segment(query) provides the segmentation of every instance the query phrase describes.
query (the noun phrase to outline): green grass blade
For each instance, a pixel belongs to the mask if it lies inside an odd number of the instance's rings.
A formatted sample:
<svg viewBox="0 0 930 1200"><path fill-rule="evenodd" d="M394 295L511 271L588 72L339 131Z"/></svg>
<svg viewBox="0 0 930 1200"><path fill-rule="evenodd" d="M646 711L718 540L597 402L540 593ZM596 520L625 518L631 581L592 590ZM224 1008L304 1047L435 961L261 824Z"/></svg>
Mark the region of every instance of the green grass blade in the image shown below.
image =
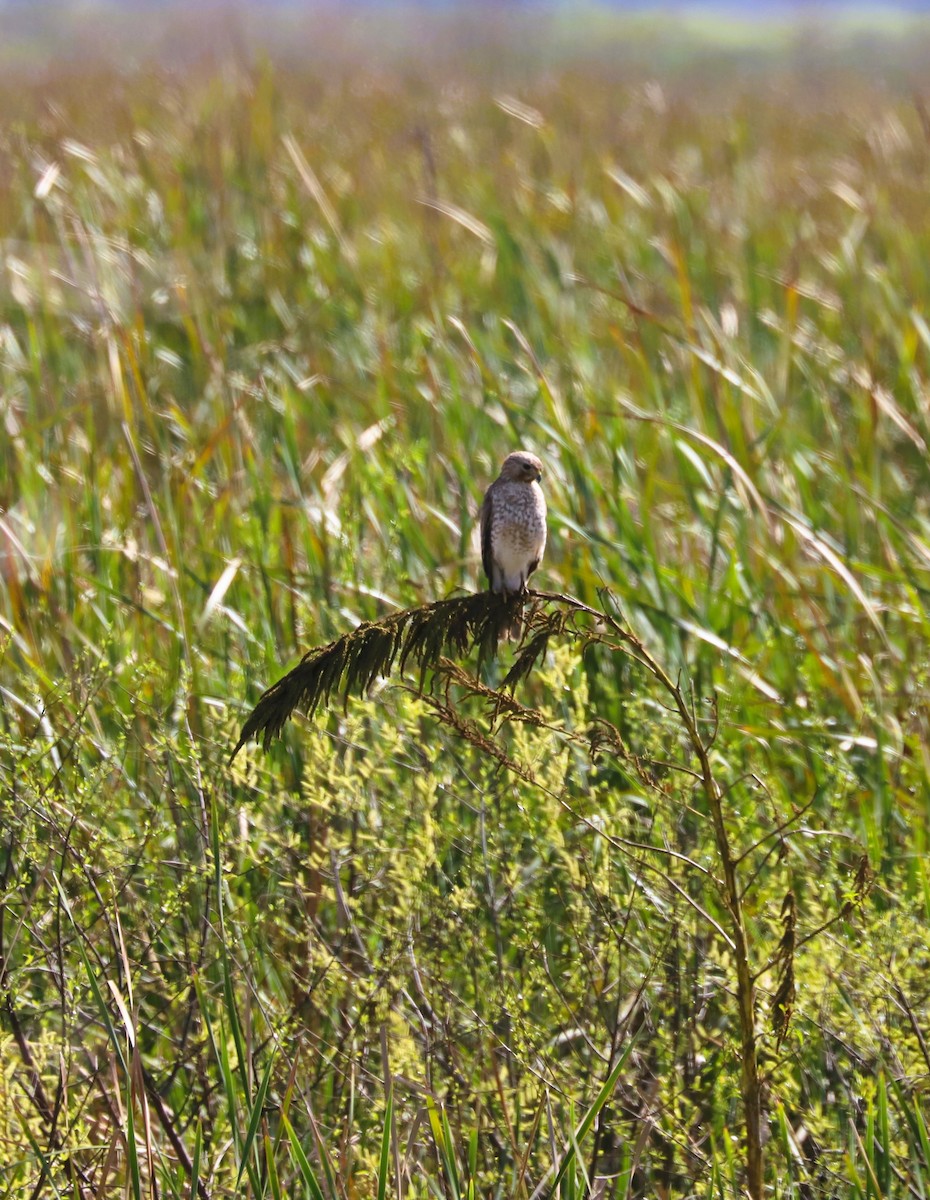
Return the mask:
<svg viewBox="0 0 930 1200"><path fill-rule="evenodd" d="M388 1089L381 1142L379 1161L377 1191L377 1200L386 1200L388 1190L390 1171L390 1155L392 1135L393 1109L393 1084Z"/></svg>
<svg viewBox="0 0 930 1200"><path fill-rule="evenodd" d="M283 1200L283 1195L279 1178L274 1146L270 1137L266 1133L263 1137L263 1149L267 1172L268 1185L270 1189L272 1200Z"/></svg>
<svg viewBox="0 0 930 1200"><path fill-rule="evenodd" d="M134 1106L131 1091L131 1086L127 1086L126 1115L126 1131L127 1157L134 1200L142 1200L142 1188L141 1167L137 1142L135 1132Z"/></svg>
<svg viewBox="0 0 930 1200"><path fill-rule="evenodd" d="M430 1126L440 1162L453 1200L460 1200L461 1194L459 1174L455 1161L449 1126L444 1114L431 1096L427 1096L427 1109Z"/></svg>
<svg viewBox="0 0 930 1200"><path fill-rule="evenodd" d="M275 1061L275 1053L271 1052L250 1110L249 1122L241 1151L240 1165L235 1187L237 1191L243 1175L249 1163L253 1143L260 1126L267 1094Z"/></svg>
<svg viewBox="0 0 930 1200"><path fill-rule="evenodd" d="M878 1075L876 1133L877 1141L873 1142L875 1155L876 1174L881 1191L884 1196L890 1196L892 1186L891 1150L888 1096L886 1080L883 1072Z"/></svg>
<svg viewBox="0 0 930 1200"><path fill-rule="evenodd" d="M289 1120L286 1116L282 1116L281 1120L288 1138L292 1154L296 1162L308 1195L313 1200L325 1200L324 1194L301 1143Z"/></svg>
<svg viewBox="0 0 930 1200"><path fill-rule="evenodd" d="M554 1196L573 1163L577 1149L583 1141L597 1117L612 1095L617 1081L635 1042L635 1038L630 1038L623 1052L577 1128L572 1131L570 1141L554 1179L549 1195Z"/></svg>
<svg viewBox="0 0 930 1200"><path fill-rule="evenodd" d="M198 1121L195 1128L194 1143L191 1164L190 1195L191 1200L195 1200L199 1196L200 1184L201 1161L203 1145L203 1136L202 1123Z"/></svg>

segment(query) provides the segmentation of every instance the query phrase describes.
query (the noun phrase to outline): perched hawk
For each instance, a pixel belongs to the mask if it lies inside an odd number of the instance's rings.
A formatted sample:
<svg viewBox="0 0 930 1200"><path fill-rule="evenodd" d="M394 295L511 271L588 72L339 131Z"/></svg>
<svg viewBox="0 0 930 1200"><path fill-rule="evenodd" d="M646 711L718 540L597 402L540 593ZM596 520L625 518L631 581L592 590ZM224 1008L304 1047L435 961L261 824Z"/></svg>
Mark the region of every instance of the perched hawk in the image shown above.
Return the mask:
<svg viewBox="0 0 930 1200"><path fill-rule="evenodd" d="M543 469L540 458L525 451L517 451L508 455L502 465L500 475L487 490L480 512L482 563L492 591L508 597L526 590L527 581L541 561L546 542L546 502L539 484ZM519 633L519 620L514 630Z"/></svg>

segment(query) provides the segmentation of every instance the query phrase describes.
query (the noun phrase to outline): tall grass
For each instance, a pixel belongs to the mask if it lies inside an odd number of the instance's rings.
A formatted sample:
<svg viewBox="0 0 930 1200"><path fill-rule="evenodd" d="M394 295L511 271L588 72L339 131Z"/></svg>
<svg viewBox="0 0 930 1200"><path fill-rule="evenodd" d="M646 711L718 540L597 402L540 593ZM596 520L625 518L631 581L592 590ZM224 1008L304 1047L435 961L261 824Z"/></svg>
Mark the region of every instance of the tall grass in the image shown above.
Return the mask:
<svg viewBox="0 0 930 1200"><path fill-rule="evenodd" d="M273 752L226 760L256 696L306 649L392 610L480 585L472 528L481 493L507 450L525 444L545 457L551 539L541 583L618 612L690 698L723 786L758 985L769 1182L773 1195L922 1195L927 1187L928 664L930 277L927 108L889 58L884 73L823 54L815 77L795 50L757 55L754 75L729 54L611 63L603 53L515 55L486 37L473 52L438 43L435 70L397 51L360 63L315 42L310 68L296 54L129 68L104 57L4 75L0 221L7 235L0 301L0 942L2 1195L487 1196L579 1195L736 1195L741 1185L739 1042L713 867L713 830L662 696L629 658L561 645L518 693L574 739L520 726L498 731L517 776L434 720L429 702L395 686L293 730ZM767 1027L788 891L797 911L788 1032ZM625 755L579 744L595 713L620 732ZM864 860L875 884L862 904Z"/></svg>

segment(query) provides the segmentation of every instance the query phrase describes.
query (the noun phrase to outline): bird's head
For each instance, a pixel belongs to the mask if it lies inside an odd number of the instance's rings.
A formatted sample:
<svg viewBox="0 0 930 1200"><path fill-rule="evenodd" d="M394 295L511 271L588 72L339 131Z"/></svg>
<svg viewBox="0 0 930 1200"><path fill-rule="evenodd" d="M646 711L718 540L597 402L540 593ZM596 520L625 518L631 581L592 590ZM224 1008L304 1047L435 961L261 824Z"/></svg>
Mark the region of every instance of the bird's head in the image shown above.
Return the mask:
<svg viewBox="0 0 930 1200"><path fill-rule="evenodd" d="M543 471L543 465L540 459L534 454L522 450L513 452L506 457L501 468L500 478L509 481L531 483L541 479Z"/></svg>

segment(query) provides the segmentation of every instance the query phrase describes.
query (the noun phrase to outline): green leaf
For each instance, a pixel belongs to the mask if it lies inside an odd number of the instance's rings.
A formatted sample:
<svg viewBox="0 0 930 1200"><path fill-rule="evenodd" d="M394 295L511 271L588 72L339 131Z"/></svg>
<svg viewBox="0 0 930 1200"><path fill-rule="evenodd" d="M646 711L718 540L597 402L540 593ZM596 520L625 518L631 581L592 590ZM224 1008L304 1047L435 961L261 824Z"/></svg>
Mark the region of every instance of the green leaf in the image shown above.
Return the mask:
<svg viewBox="0 0 930 1200"><path fill-rule="evenodd" d="M250 1111L248 1127L241 1151L240 1164L235 1186L237 1191L241 1182L242 1176L248 1165L253 1143L260 1126L268 1089L276 1056L272 1051L267 1063Z"/></svg>
<svg viewBox="0 0 930 1200"><path fill-rule="evenodd" d="M292 1153L304 1182L307 1194L312 1200L325 1200L324 1194L303 1148L287 1116L282 1116L281 1120L288 1138Z"/></svg>
<svg viewBox="0 0 930 1200"><path fill-rule="evenodd" d="M390 1152L392 1136L393 1108L393 1084L388 1089L381 1143L378 1174L377 1200L385 1200L388 1190L390 1171Z"/></svg>
<svg viewBox="0 0 930 1200"><path fill-rule="evenodd" d="M593 1102L577 1127L570 1134L569 1145L557 1170L549 1195L555 1196L560 1186L573 1164L579 1147L599 1114L612 1095L618 1079L635 1043L635 1037L630 1037L621 1055L609 1074Z"/></svg>

